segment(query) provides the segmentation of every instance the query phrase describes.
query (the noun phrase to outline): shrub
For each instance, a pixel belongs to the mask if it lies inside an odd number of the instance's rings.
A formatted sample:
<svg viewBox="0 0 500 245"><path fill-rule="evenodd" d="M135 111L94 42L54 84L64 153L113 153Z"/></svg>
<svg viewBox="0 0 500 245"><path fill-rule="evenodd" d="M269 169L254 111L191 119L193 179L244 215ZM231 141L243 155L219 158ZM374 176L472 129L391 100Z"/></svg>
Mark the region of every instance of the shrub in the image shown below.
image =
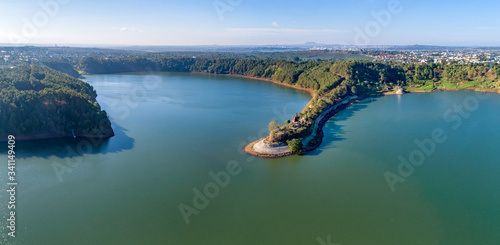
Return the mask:
<svg viewBox="0 0 500 245"><path fill-rule="evenodd" d="M296 138L295 139L289 140L287 142L289 149L292 154L298 154L302 152L303 146L302 141Z"/></svg>

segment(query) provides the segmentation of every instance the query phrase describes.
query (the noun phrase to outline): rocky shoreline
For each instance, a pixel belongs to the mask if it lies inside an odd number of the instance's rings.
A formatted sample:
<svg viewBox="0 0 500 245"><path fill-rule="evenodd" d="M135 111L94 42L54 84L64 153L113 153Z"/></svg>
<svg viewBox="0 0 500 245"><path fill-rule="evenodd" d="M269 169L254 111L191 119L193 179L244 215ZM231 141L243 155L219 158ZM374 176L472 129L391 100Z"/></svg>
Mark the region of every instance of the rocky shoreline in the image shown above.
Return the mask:
<svg viewBox="0 0 500 245"><path fill-rule="evenodd" d="M40 140L57 139L61 139L68 138L66 139L74 138L72 134L56 135L46 133L48 134L41 134L26 136L17 136L14 134L16 141L23 141ZM76 135L76 139L107 139L112 137L115 136L114 131L111 129L110 131L104 134L96 135L82 134L78 134ZM4 142L8 141L7 136L0 138L0 142Z"/></svg>

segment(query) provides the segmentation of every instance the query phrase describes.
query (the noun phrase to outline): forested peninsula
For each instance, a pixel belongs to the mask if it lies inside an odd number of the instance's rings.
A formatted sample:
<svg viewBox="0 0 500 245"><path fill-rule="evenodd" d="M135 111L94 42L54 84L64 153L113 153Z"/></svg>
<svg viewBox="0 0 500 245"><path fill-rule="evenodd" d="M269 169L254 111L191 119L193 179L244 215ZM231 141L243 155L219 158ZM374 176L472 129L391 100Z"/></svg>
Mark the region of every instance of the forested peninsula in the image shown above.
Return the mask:
<svg viewBox="0 0 500 245"><path fill-rule="evenodd" d="M13 135L19 140L44 139L66 137L95 137L108 138L114 135L111 123L106 112L102 110L96 100L97 94L92 86L71 76L52 69L47 66L37 64L19 66L12 69L0 69L0 141L5 141L8 135ZM64 69L72 68L65 64L51 63L51 65Z"/></svg>
<svg viewBox="0 0 500 245"><path fill-rule="evenodd" d="M97 74L128 72L195 72L215 74L243 76L267 80L301 89L313 90L313 97L304 109L294 117L284 122L271 122L269 126L270 134L266 137L250 144L244 149L247 153L261 157L280 157L311 150L318 146L322 139L322 126L332 115L346 107L355 100L384 94L408 92L422 92L443 89L457 90L462 89L472 89L484 91L498 91L500 87L500 65L469 64L465 65L453 64L412 64L388 63L365 61L337 61L333 62L317 61L296 62L281 60L233 58L188 57L184 58L178 57L173 58L155 57L138 57L126 59L98 59L87 57L82 59L78 65L78 69L86 73Z"/></svg>

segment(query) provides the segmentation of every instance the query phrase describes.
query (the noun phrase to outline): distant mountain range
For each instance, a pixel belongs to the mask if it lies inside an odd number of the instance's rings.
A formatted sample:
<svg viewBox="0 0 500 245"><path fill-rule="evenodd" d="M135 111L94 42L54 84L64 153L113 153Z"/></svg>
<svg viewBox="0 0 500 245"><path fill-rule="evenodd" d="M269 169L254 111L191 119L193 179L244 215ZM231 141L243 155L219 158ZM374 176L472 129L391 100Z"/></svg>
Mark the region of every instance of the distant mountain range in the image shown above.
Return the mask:
<svg viewBox="0 0 500 245"><path fill-rule="evenodd" d="M188 46L147 46L137 45L133 46L119 45L101 45L77 44L59 45L37 44L0 44L0 47L25 47L29 46L42 47L56 47L60 48L65 47L94 48L105 49L134 51L147 52L234 52L275 52L300 51L314 49L347 50L378 50L401 51L405 50L426 51L445 51L450 50L454 51L461 50L487 50L500 52L500 46L495 47L475 46L446 46L424 45L377 45L359 46L343 44L325 44L313 42L308 42L301 44L292 44L252 45L210 45Z"/></svg>

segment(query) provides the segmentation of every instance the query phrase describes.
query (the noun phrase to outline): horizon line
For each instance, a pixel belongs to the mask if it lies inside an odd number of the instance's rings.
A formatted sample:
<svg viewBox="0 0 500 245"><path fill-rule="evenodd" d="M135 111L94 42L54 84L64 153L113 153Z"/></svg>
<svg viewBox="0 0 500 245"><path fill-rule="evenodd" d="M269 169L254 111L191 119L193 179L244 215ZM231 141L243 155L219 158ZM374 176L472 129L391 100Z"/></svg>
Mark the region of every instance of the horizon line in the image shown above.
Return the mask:
<svg viewBox="0 0 500 245"><path fill-rule="evenodd" d="M343 46L363 48L364 47L380 47L378 46L395 47L419 46L426 47L442 47L465 48L500 48L500 44L496 46L492 45L446 45L424 44L376 44L366 45L344 44L331 44L311 42L305 42L307 43L291 44L185 44L187 45L174 44L105 44L59 43L0 43L0 47L25 47L29 46L40 47L62 47L85 48L94 47L92 48L105 47L218 47L257 47L280 46Z"/></svg>

